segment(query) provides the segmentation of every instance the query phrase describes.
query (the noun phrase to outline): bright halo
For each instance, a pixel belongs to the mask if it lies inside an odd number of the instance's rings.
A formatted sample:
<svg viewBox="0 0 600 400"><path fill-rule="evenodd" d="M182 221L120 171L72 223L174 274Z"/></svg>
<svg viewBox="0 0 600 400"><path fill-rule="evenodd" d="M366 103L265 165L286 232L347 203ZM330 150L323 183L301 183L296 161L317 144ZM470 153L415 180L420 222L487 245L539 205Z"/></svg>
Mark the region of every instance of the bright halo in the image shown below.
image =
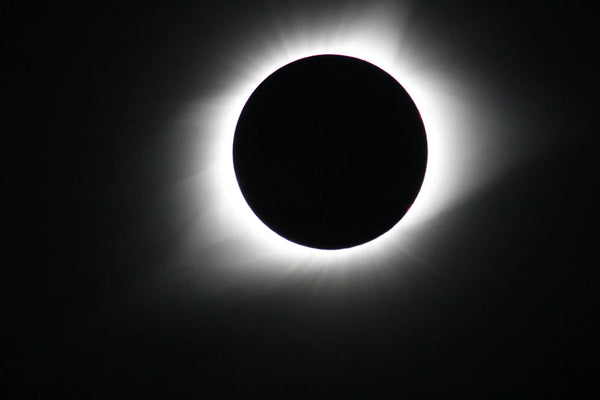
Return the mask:
<svg viewBox="0 0 600 400"><path fill-rule="evenodd" d="M281 18L278 24L265 24L260 32L238 38L228 66L216 74L217 89L203 97L201 103L192 109L198 162L190 167L195 178L189 206L196 209L192 222L193 230L188 233L190 254L200 258L209 254L212 265L222 273L238 273L258 271L284 272L321 271L346 271L368 264L370 268L384 266L387 260L414 256L414 233L425 226L435 226L437 217L462 198L466 197L490 178L493 169L490 162L489 137L481 133L481 125L487 122L476 98L441 65L433 65L424 61L435 49L427 38L407 39L397 24L403 12L388 5L367 15L361 11L348 12L342 17L319 16L311 21ZM408 92L420 112L426 131L428 146L428 163L422 187L412 207L393 229L370 242L352 248L336 250L322 250L305 247L289 241L272 231L258 219L247 204L237 184L232 159L233 139L238 118L247 100L260 83L276 70L298 59L321 54L331 54L355 57L375 65L394 77Z"/></svg>

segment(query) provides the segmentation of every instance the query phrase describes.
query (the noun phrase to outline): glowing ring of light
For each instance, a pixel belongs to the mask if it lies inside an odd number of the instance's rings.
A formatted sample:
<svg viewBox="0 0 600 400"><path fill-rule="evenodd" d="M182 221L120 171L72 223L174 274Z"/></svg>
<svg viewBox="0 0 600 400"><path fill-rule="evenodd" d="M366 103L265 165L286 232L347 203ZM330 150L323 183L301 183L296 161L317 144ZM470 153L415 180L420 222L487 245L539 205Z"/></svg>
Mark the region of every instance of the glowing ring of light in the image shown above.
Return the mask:
<svg viewBox="0 0 600 400"><path fill-rule="evenodd" d="M336 24L326 17L319 18L297 31L289 27L246 39L243 56L236 59L235 65L244 65L240 71L223 70L219 82L223 85L194 111L199 151L197 164L192 167L198 179L194 202L201 212L189 236L201 239L190 245L217 248L214 260L230 271L265 269L271 271L303 271L315 269L346 270L366 264L373 266L382 265L394 254L412 252L405 245L415 229L433 221L435 217L481 183L486 174L485 164L473 170L473 152L486 146L482 137L471 125L477 104L445 71L426 64L419 55L430 47L427 40L419 40L417 52L414 42L408 47L397 30L397 14L386 8L369 14L346 15ZM247 100L258 85L273 72L295 60L320 54L334 54L354 57L376 65L396 79L408 92L419 110L426 130L428 143L428 165L420 193L409 211L395 227L375 240L353 248L337 250L322 250L305 247L286 240L272 231L254 215L239 189L233 168L232 153L233 138L238 118Z"/></svg>

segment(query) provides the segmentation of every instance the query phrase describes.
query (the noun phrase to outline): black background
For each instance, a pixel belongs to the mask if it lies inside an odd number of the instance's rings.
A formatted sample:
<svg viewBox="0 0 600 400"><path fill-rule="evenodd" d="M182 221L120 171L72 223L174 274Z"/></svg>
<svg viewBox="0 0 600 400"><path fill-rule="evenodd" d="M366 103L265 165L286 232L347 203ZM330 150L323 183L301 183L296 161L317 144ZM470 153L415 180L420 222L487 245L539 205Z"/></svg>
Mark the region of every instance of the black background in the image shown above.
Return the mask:
<svg viewBox="0 0 600 400"><path fill-rule="evenodd" d="M513 134L515 151L526 145L530 157L443 215L444 226L428 249L429 262L409 278L393 275L365 287L357 283L333 291L305 280L283 279L267 286L255 281L204 294L179 296L178 292L194 292L194 284L160 284L171 274L170 255L185 235L168 196L173 184L186 179L184 139L175 139L166 127L204 89L211 92L222 61L235 58L223 45L249 26L259 30L266 12L337 10L337 2L277 3L249 2L197 2L192 6L101 6L1 5L4 110L4 147L8 184L3 187L9 254L2 280L6 286L2 335L2 387L42 398L72 398L142 396L153 398L208 397L313 397L343 394L360 398L376 397L387 390L404 397L532 398L547 393L573 399L594 388L592 349L598 330L594 270L598 266L591 248L596 238L597 108L596 33L591 6L581 2L414 2L406 30L424 28L443 50L446 63L496 91L497 106L528 128ZM198 275L212 262L199 256Z"/></svg>

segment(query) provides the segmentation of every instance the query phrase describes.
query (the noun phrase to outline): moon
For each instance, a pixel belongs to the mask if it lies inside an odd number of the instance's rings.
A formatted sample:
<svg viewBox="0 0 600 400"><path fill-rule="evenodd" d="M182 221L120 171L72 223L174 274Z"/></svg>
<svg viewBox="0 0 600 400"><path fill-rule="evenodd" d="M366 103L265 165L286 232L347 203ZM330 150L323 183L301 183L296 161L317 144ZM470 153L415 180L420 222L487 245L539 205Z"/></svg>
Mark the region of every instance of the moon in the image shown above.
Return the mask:
<svg viewBox="0 0 600 400"><path fill-rule="evenodd" d="M238 185L248 205L259 219L275 233L295 243L312 248L329 250L350 248L372 241L387 232L401 220L416 199L424 179L427 163L427 137L420 113L410 96L398 81L377 66L357 58L339 55L317 55L297 60L282 67L266 78L254 91L244 106L238 120L233 141L233 162Z"/></svg>

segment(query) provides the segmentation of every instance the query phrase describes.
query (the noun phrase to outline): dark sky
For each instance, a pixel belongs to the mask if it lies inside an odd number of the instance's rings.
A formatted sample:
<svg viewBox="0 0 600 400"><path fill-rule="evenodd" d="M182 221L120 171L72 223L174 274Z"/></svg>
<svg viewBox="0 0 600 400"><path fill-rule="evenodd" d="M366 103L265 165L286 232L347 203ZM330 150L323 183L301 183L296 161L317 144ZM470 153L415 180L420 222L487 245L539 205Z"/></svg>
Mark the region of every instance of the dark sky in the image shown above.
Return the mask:
<svg viewBox="0 0 600 400"><path fill-rule="evenodd" d="M227 285L215 279L212 289L196 285L177 268L174 254L186 237L186 226L172 200L179 183L188 180L186 138L171 126L186 106L214 89L224 61L237 58L230 42L241 32L263 29L266 15L302 13L309 16L343 9L340 2L223 2L219 5L201 1L192 6L82 7L1 4L3 91L9 104L3 108L9 180L4 187L9 243L9 262L5 264L5 325L2 331L2 386L36 398L202 397L209 398L319 397L341 395L359 398L379 397L388 390L399 397L528 398L558 393L562 398L575 398L594 386L590 351L598 336L596 263L591 250L596 238L597 196L597 70L594 62L597 36L591 7L578 2L498 2L494 6L476 1L430 1L412 5L406 30L425 31L451 66L493 95L499 125L516 120L505 141L519 154L526 148L524 160L443 213L440 230L428 230L427 263L413 267L410 274L390 273L385 279L317 284L318 277L285 277L263 282L258 278ZM198 278L205 281L215 259L199 249L196 261Z"/></svg>

